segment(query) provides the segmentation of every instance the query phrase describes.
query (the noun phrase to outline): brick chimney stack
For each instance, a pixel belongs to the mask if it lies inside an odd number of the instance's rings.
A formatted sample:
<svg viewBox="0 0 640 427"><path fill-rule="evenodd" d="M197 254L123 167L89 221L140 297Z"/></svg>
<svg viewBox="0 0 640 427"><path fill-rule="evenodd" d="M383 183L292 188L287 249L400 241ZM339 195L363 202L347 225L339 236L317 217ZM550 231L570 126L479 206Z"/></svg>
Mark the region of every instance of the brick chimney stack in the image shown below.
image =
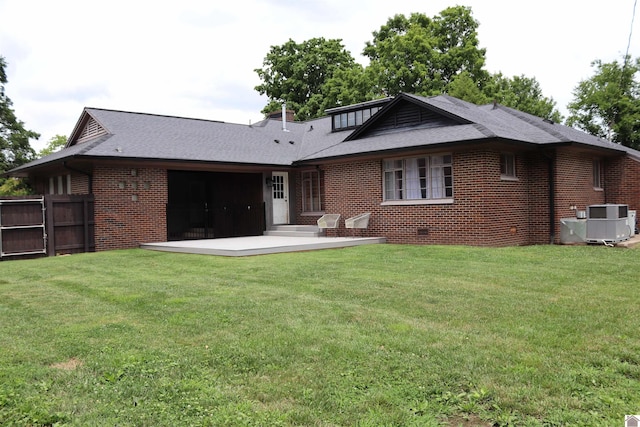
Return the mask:
<svg viewBox="0 0 640 427"><path fill-rule="evenodd" d="M279 110L267 114L266 118L268 119L272 119L282 121L282 112ZM294 116L295 114L293 110L286 109L286 121L289 122L293 122L294 120Z"/></svg>

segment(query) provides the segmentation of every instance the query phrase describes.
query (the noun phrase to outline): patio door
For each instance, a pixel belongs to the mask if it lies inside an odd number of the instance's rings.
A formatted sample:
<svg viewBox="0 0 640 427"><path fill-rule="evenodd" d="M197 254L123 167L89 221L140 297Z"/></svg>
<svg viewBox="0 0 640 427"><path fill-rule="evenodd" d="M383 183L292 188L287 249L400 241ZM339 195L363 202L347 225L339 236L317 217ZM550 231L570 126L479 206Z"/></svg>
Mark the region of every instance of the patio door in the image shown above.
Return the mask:
<svg viewBox="0 0 640 427"><path fill-rule="evenodd" d="M272 172L272 189L273 211L273 224L289 224L289 204L288 172Z"/></svg>

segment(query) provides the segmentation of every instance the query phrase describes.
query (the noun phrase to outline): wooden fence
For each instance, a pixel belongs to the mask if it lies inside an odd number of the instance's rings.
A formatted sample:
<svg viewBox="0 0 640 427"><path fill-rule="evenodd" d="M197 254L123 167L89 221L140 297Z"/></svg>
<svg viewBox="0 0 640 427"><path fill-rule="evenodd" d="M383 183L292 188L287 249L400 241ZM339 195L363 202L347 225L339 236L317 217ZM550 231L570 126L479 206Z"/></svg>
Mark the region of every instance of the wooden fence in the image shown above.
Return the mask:
<svg viewBox="0 0 640 427"><path fill-rule="evenodd" d="M10 197L0 199L0 259L7 259L87 252L95 250L93 195L47 195L43 196Z"/></svg>

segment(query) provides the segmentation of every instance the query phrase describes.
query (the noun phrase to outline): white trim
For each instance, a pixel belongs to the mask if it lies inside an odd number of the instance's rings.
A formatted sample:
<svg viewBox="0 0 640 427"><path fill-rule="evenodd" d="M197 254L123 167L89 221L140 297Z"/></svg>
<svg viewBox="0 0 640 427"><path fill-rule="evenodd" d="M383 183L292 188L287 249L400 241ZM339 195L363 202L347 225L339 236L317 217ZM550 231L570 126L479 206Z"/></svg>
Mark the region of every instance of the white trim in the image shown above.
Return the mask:
<svg viewBox="0 0 640 427"><path fill-rule="evenodd" d="M454 204L454 198L447 198L445 199L417 199L399 200L385 201L380 204L380 206L396 206L409 205L433 205Z"/></svg>
<svg viewBox="0 0 640 427"><path fill-rule="evenodd" d="M509 181L514 182L519 181L519 178L513 176L505 175L501 175L500 179L502 180L500 181Z"/></svg>

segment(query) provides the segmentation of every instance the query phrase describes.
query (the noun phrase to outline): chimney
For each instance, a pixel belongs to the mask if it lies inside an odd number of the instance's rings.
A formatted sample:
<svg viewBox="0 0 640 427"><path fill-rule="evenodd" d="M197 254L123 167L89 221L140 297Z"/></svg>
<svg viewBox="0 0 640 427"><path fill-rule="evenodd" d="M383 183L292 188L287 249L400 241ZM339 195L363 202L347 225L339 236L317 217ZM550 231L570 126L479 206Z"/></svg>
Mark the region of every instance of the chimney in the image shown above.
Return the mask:
<svg viewBox="0 0 640 427"><path fill-rule="evenodd" d="M282 111L278 110L280 111L275 111L267 114L266 117L268 119L278 120L282 121L283 117ZM285 115L285 120L288 122L293 122L294 120L294 115L295 115L293 110L288 110L287 108Z"/></svg>
<svg viewBox="0 0 640 427"><path fill-rule="evenodd" d="M286 103L283 103L282 106L282 129L283 131L287 131L286 125L287 121L286 112Z"/></svg>

